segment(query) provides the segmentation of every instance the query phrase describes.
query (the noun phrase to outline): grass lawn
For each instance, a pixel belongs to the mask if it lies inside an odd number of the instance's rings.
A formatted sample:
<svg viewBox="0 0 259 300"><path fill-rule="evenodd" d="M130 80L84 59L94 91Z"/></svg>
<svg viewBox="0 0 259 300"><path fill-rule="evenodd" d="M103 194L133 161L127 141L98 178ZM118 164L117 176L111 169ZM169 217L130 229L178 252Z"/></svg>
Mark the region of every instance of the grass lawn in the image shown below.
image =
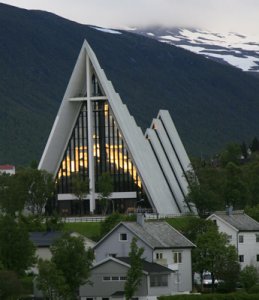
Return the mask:
<svg viewBox="0 0 259 300"><path fill-rule="evenodd" d="M184 232L185 230L193 219L198 217L190 216L184 216L182 217L178 217L165 219L169 224L177 230L181 232Z"/></svg>
<svg viewBox="0 0 259 300"><path fill-rule="evenodd" d="M64 226L64 230L67 231L72 231L77 232L83 235L92 240L97 241L100 234L100 229L101 223L99 222L76 222L72 223L65 223Z"/></svg>

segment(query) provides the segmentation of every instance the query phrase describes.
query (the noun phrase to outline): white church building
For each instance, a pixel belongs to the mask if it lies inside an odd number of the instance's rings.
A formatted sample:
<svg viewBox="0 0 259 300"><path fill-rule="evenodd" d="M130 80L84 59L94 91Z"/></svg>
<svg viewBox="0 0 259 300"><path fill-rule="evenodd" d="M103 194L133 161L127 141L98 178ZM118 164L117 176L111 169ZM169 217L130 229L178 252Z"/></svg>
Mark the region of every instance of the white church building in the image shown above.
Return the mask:
<svg viewBox="0 0 259 300"><path fill-rule="evenodd" d="M110 175L113 185L113 192L110 197L115 204L116 211L126 212L128 208L137 206L148 207L158 214L172 215L196 212L195 207L186 201L186 196L188 192L188 180L187 173L191 168L190 161L168 111L160 110L156 118L152 120L150 129L149 127L144 134L137 123L107 77L90 45L85 40L78 58L61 104L39 165L39 169L52 173L55 179L57 190L57 206L60 212L72 215L79 214L79 204L73 192L72 174L77 174L84 180L89 181L89 194L84 197L82 214L98 212L98 178L106 172Z"/></svg>

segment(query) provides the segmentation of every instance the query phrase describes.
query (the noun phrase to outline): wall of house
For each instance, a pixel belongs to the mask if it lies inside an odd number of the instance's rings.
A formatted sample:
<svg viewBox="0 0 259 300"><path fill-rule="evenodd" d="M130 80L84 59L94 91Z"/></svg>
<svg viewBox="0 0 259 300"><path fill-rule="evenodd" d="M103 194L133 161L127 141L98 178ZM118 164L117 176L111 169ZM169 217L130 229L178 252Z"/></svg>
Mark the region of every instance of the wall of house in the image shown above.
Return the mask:
<svg viewBox="0 0 259 300"><path fill-rule="evenodd" d="M92 270L90 280L93 284L86 284L80 287L80 297L85 297L89 298L96 297L110 297L114 293L118 291L124 291L124 287L125 281L104 281L102 276L126 276L128 269L129 268L113 261L109 261ZM142 296L147 295L148 291L147 286L147 275L143 275L142 278L141 285L135 294L138 296Z"/></svg>
<svg viewBox="0 0 259 300"><path fill-rule="evenodd" d="M259 261L257 261L257 255L259 255L259 242L256 242L256 235L259 235L259 231L257 232L240 232L221 220L216 217L217 216L213 216L209 219L214 220L216 220L219 232L222 232L226 234L229 238L229 242L237 248L238 256L243 255L244 257L244 262L240 262L241 268L241 269L248 265L252 265L258 268L259 266ZM239 236L243 234L243 243L239 243Z"/></svg>
<svg viewBox="0 0 259 300"><path fill-rule="evenodd" d="M225 233L228 237L229 243L234 246L237 247L237 239L238 231L232 227L230 226L226 223L219 219L215 216L213 216L209 219L215 222L218 227L219 232Z"/></svg>
<svg viewBox="0 0 259 300"><path fill-rule="evenodd" d="M185 291L191 291L192 289L192 280L191 257L191 249L160 249L154 251L153 256L154 262L161 264L175 271L173 278L174 284L176 289L174 291L182 292ZM174 263L174 253L181 253L181 262ZM157 259L157 253L162 253L162 259Z"/></svg>
<svg viewBox="0 0 259 300"><path fill-rule="evenodd" d="M46 260L50 260L52 256L51 252L49 247L39 247L41 248L37 248L36 251L36 257Z"/></svg>
<svg viewBox="0 0 259 300"><path fill-rule="evenodd" d="M152 296L171 295L176 293L176 287L174 278L174 274L172 273L168 275L168 286L162 287L151 287L150 284L150 277L148 277L148 295L151 296Z"/></svg>
<svg viewBox="0 0 259 300"><path fill-rule="evenodd" d="M259 232L239 232L238 236L243 235L243 243L238 242L238 255L244 255L244 262L240 262L241 268L243 268L248 265L252 265L258 268L259 266L259 261L257 261L257 255L259 255L259 242L256 242L256 235L259 235Z"/></svg>
<svg viewBox="0 0 259 300"><path fill-rule="evenodd" d="M107 239L106 239L95 248L95 258L96 262L98 262L106 258L112 254L116 255L118 257L127 257L129 252L130 252L130 246L132 239L134 236L125 226L121 225L111 233ZM153 257L152 250L148 245L144 243L140 240L137 241L138 247L144 247L145 250L142 256L146 260L151 262ZM121 234L126 232L127 236L127 240L125 241L120 241L120 234Z"/></svg>

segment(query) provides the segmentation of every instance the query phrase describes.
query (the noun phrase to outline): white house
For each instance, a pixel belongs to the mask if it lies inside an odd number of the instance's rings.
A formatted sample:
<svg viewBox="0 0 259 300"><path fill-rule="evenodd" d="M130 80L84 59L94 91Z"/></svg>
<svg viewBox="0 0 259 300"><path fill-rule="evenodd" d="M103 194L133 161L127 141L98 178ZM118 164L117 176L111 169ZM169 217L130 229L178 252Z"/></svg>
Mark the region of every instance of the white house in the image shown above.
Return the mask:
<svg viewBox="0 0 259 300"><path fill-rule="evenodd" d="M211 220L217 224L219 232L225 233L228 237L229 243L235 246L237 250L241 267L242 268L248 265L252 265L259 268L259 223L244 213L244 211L233 211L231 208L226 211L217 211L207 218Z"/></svg>
<svg viewBox="0 0 259 300"><path fill-rule="evenodd" d="M1 174L5 174L14 175L15 173L15 167L14 165L10 165L6 164L7 165L0 165L0 176Z"/></svg>
<svg viewBox="0 0 259 300"><path fill-rule="evenodd" d="M117 278L120 276L125 277L128 266L124 271L121 268L122 263L129 265L129 259L130 245L133 238L136 237L138 246L144 248L143 257L147 273L142 274L146 276L142 285L135 296L139 298L145 297L145 299L162 295L168 295L185 292L191 292L192 286L191 250L196 246L166 222L162 221L153 221L145 222L142 214L137 215L137 222L121 222L116 226L93 247L95 254L96 264L93 268L90 280L93 282L93 286L82 286L80 289L80 295L83 299L88 298L92 298L96 300L100 297L111 298L114 293L119 292L118 288L120 287L110 280L105 281L105 287L106 295L103 294L104 290L96 288L102 285L104 275L112 278L112 274L105 273L107 263L114 265L114 271L117 267L121 275L113 275ZM158 281L157 285L146 281L151 281L156 278ZM110 258L114 258L111 264Z"/></svg>

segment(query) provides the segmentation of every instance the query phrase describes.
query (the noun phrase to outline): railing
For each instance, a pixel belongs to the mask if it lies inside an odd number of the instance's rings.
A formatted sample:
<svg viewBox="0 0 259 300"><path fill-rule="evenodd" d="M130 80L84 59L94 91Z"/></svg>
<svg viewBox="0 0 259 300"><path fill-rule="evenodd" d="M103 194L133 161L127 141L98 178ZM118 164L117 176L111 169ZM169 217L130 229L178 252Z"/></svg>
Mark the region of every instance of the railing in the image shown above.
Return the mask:
<svg viewBox="0 0 259 300"><path fill-rule="evenodd" d="M63 217L62 220L63 222L68 223L85 222L102 222L108 217L106 216L85 216L83 217Z"/></svg>

